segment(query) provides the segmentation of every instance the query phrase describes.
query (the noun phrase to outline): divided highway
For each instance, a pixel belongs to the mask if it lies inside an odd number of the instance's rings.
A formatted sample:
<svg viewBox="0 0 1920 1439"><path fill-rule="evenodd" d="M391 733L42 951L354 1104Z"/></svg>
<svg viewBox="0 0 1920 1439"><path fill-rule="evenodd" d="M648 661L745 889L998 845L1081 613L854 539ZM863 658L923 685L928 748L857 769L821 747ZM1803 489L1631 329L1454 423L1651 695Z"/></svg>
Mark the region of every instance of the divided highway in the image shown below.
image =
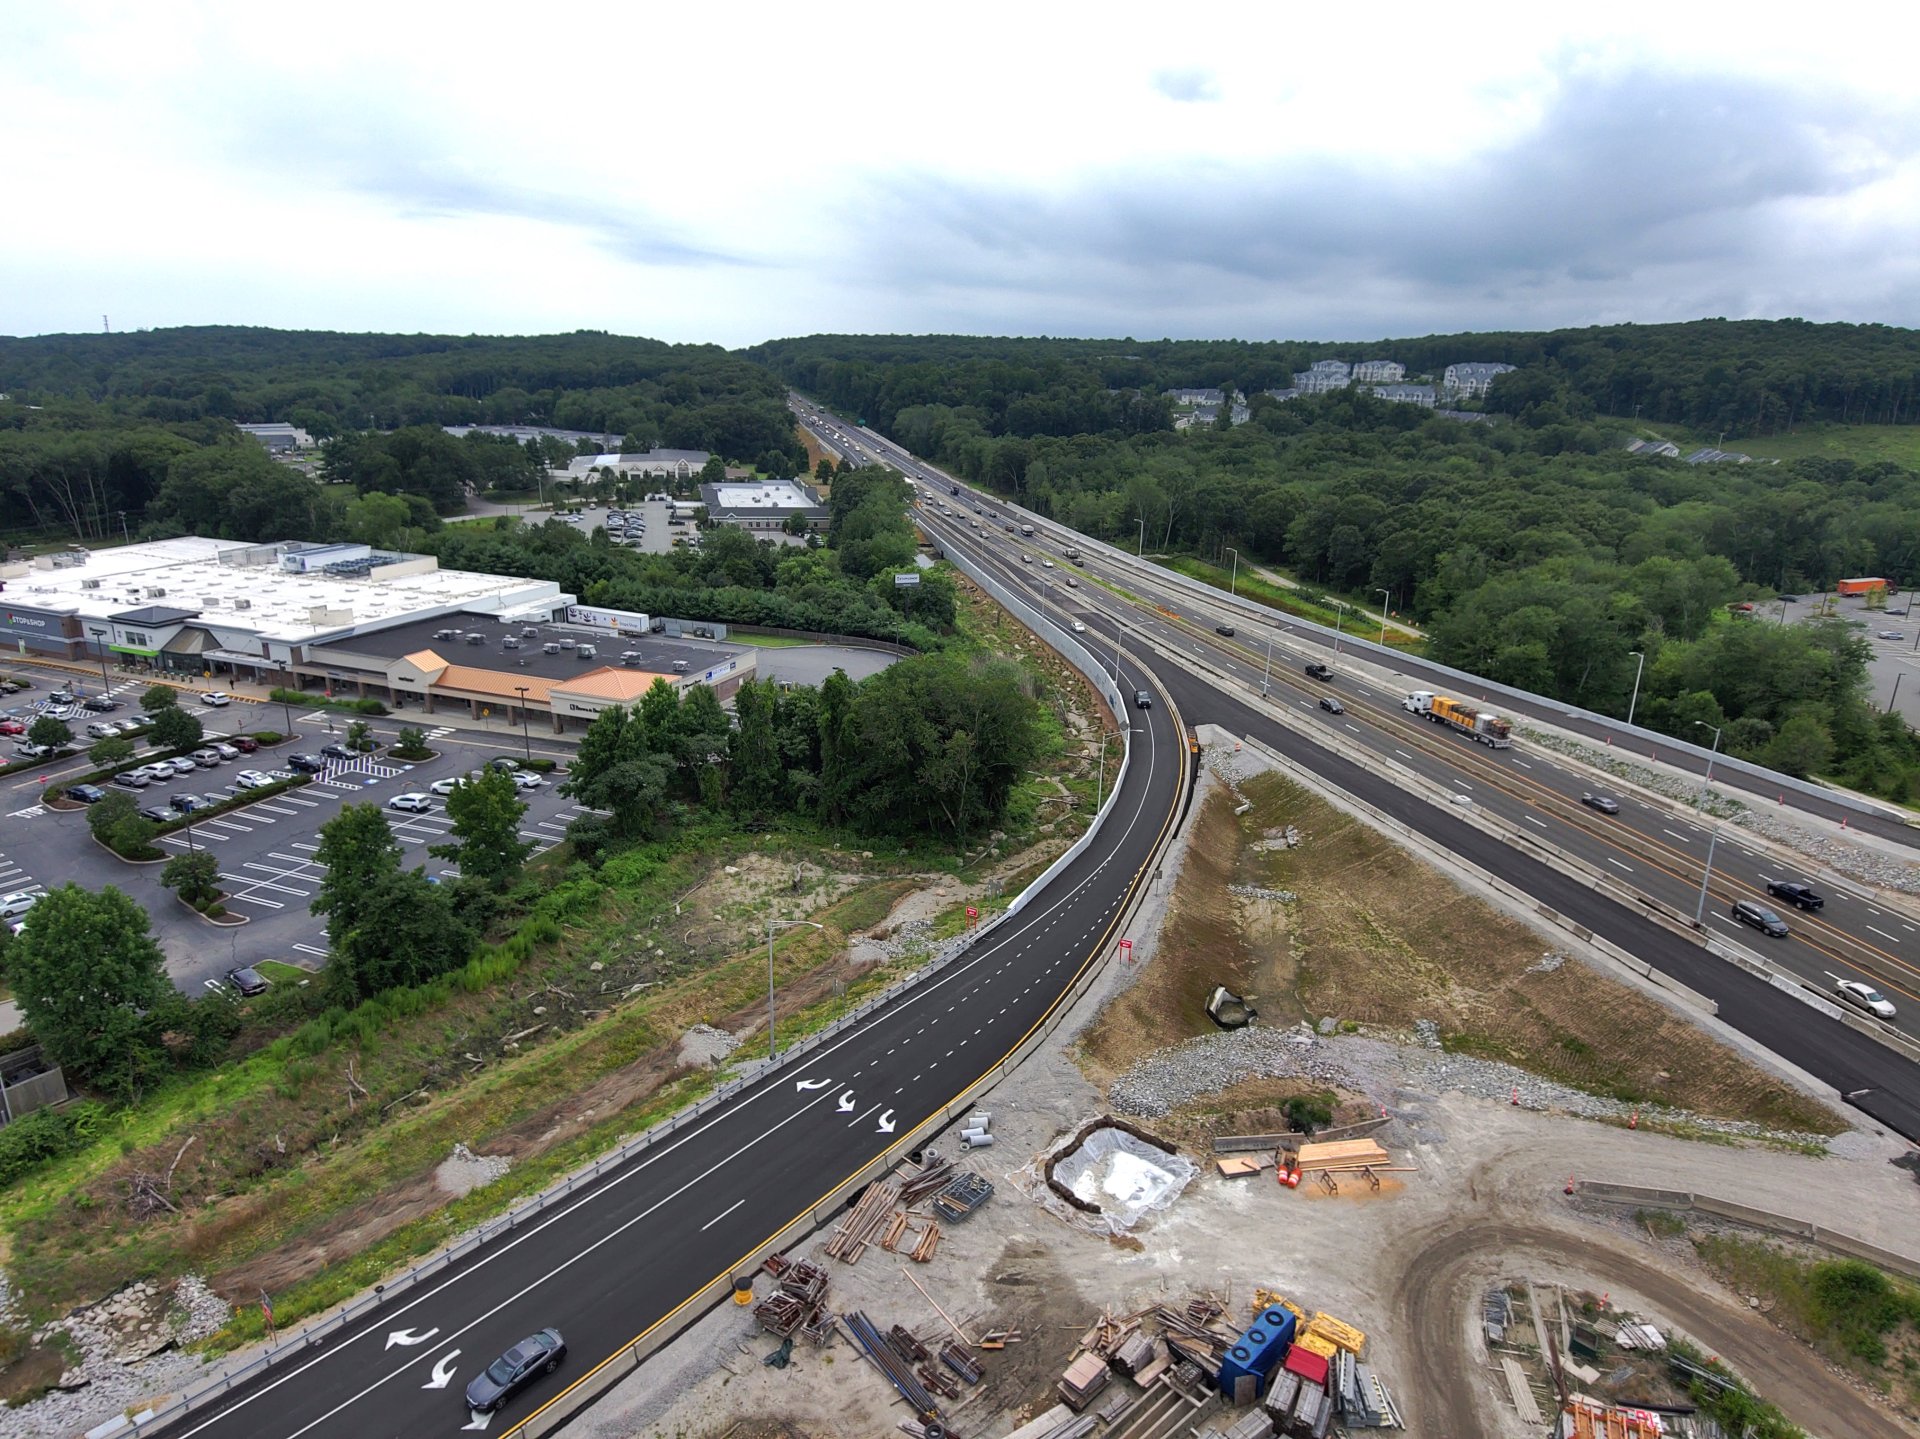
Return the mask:
<svg viewBox="0 0 1920 1439"><path fill-rule="evenodd" d="M413 1439L489 1427L461 1402L466 1384L509 1345L549 1325L561 1330L570 1351L564 1365L490 1423L506 1433L550 1403L564 1410L567 1390L683 1308L689 1296L737 1268L770 1239L967 1090L1045 1021L1085 968L1115 953L1119 920L1187 796L1188 746L1166 705L1122 714L1133 722L1131 763L1099 838L1021 911L1004 919L959 960L869 1017L533 1220L515 1234L397 1297L376 1319L344 1331L164 1428L170 1439L319 1439ZM1122 687L1153 686L1152 677L1126 666Z"/></svg>
<svg viewBox="0 0 1920 1439"><path fill-rule="evenodd" d="M1241 688L1210 682L1150 653L1134 657L1160 676L1188 724L1213 723L1257 739L1473 863L1501 877L1720 1004L1720 1018L1841 1092L1855 1105L1907 1138L1920 1140L1920 1068L1690 942L1467 823L1395 780L1394 770L1411 770L1507 818L1539 829L1543 839L1591 864L1617 868L1627 882L1690 918L1697 902L1706 831L1657 806L1627 802L1620 817L1601 816L1580 806L1581 780L1542 753L1493 752L1400 710L1400 696L1343 672L1332 689L1306 679L1280 641L1269 666L1265 641L1287 627L1262 625L1261 637L1219 635L1209 627L1236 615L1225 596L1193 623L1198 607L1186 597L1156 613L1125 605L1099 584L1065 587L1066 570L1045 568L1040 556L1057 552L996 527L973 530L970 496L966 514L921 516L942 541L1027 593L1050 584L1044 600L1054 614L1086 625L1090 649L1103 654L1117 639L1139 651L1143 642L1231 675ZM1874 981L1891 988L1888 971L1900 976L1906 1026L1920 1016L1920 972L1897 950L1902 938L1919 939L1906 918L1839 895L1818 920L1796 914L1792 941L1754 940L1776 961L1788 956L1816 984L1871 957ZM1760 895L1760 875L1780 867L1732 838L1717 847L1709 923L1724 918L1730 894ZM1310 724L1339 725L1344 746L1368 751L1368 764L1356 763L1275 718L1255 697L1265 685L1279 704L1298 705ZM1082 562L1073 570L1139 592L1137 577ZM1319 710L1317 698L1332 693L1348 707L1339 717ZM1680 869L1697 852L1691 875Z"/></svg>

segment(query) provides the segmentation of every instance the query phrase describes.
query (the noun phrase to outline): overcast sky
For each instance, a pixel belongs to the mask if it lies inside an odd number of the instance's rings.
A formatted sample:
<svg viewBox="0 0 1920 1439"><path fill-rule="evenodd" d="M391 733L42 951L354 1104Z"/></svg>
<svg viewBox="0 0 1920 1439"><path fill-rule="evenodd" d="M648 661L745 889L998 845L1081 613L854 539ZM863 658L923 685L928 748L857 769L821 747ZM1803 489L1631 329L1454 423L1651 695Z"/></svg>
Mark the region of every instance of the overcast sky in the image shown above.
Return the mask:
<svg viewBox="0 0 1920 1439"><path fill-rule="evenodd" d="M734 345L818 331L1336 339L1725 315L1920 324L1920 104L1910 70L1920 21L1906 5L1360 6L635 4L182 4L6 5L0 9L0 334L227 323L354 330L520 333L587 329Z"/></svg>

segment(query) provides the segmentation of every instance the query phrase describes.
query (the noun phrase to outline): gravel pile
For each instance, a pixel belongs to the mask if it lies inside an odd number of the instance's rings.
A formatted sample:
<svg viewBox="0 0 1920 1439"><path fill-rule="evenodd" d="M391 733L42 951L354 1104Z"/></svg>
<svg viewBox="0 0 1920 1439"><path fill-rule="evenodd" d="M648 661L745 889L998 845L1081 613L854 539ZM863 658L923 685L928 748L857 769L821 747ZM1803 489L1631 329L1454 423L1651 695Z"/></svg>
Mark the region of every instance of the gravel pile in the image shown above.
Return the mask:
<svg viewBox="0 0 1920 1439"><path fill-rule="evenodd" d="M61 1378L62 1387L19 1409L0 1407L0 1439L41 1439L50 1434L79 1434L122 1413L128 1407L157 1394L180 1391L204 1374L202 1359L169 1349L127 1362L129 1345L142 1350L160 1342L182 1346L215 1332L229 1320L231 1309L196 1277L188 1275L174 1286L170 1302L151 1286L136 1285L91 1308L54 1323L34 1336L39 1340L59 1329L67 1334L82 1356ZM9 1316L12 1296L0 1296Z"/></svg>
<svg viewBox="0 0 1920 1439"><path fill-rule="evenodd" d="M683 1035L680 1045L680 1056L683 1062L702 1065L719 1063L739 1047L741 1040L730 1032L704 1023L697 1023Z"/></svg>
<svg viewBox="0 0 1920 1439"><path fill-rule="evenodd" d="M1799 826L1785 814L1756 809L1716 792L1710 792L1702 809L1706 814L1727 820L1796 851L1841 874L1870 886L1920 895L1920 865ZM1691 805L1699 793L1699 783L1651 769L1627 759L1612 748L1599 748L1563 735L1530 729L1522 731L1530 742L1574 758L1632 784Z"/></svg>
<svg viewBox="0 0 1920 1439"><path fill-rule="evenodd" d="M1286 903L1296 902L1299 898L1294 892L1237 884L1228 886L1229 893L1241 897L1270 900Z"/></svg>
<svg viewBox="0 0 1920 1439"><path fill-rule="evenodd" d="M1655 1106L1637 1106L1588 1093L1536 1076L1508 1064L1441 1052L1437 1027L1427 1020L1415 1022L1423 1048L1368 1036L1321 1037L1304 1024L1285 1030L1257 1026L1202 1036L1148 1057L1119 1078L1111 1088L1111 1103L1123 1114L1160 1118L1177 1108L1254 1077L1305 1078L1363 1095L1381 1106L1392 1100L1395 1111L1419 1098L1449 1092L1518 1104L1525 1108L1607 1120L1626 1120L1637 1111L1642 1122L1681 1120L1691 1127L1729 1136L1825 1145L1826 1137L1766 1129L1758 1124L1699 1116Z"/></svg>

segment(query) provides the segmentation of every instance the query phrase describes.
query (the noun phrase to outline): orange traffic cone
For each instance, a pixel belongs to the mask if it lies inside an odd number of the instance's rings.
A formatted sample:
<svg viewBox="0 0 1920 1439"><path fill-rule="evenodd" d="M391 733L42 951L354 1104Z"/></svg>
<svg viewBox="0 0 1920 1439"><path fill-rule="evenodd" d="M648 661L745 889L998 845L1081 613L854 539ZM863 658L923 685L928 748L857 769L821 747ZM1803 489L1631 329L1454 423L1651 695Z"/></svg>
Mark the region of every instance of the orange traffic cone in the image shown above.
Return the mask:
<svg viewBox="0 0 1920 1439"><path fill-rule="evenodd" d="M1569 1196L1574 1194L1575 1190L1575 1177L1571 1174L1567 1181L1564 1189L1564 1193Z"/></svg>
<svg viewBox="0 0 1920 1439"><path fill-rule="evenodd" d="M1517 1107L1519 1104L1518 1090L1517 1085L1513 1087L1510 1100L1510 1104Z"/></svg>
<svg viewBox="0 0 1920 1439"><path fill-rule="evenodd" d="M1636 1108L1630 1115L1629 1126L1629 1130L1637 1130L1637 1124L1638 1112Z"/></svg>

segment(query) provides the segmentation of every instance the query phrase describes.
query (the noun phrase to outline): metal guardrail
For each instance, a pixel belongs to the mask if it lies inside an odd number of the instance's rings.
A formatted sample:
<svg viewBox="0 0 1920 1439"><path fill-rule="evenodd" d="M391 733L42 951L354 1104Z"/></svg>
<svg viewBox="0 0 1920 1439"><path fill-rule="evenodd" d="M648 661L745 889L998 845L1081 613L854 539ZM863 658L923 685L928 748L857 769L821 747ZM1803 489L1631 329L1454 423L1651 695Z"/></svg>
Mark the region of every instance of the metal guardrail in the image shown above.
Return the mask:
<svg viewBox="0 0 1920 1439"><path fill-rule="evenodd" d="M317 1346L328 1337L376 1312L491 1243L514 1233L558 1203L574 1196L671 1136L944 972L1006 919L1020 911L1093 843L1103 827L1134 757L1130 733L1123 730L1123 748L1106 803L1083 834L998 915L992 917L955 946L874 997L647 1130L577 1168L535 1196L474 1229L445 1248L292 1335L266 1347L244 1363L186 1391L165 1406L101 1433L101 1439L116 1435L146 1435ZM1118 715L1126 712L1118 689L1094 657L1064 629L989 576L964 563L960 568L1038 633L1095 685ZM890 1167L908 1138L944 1126L953 1115L990 1089L1048 1034L1098 971L1097 964L1054 1010L1055 1018L976 1086L879 1157ZM731 1286L722 1275L673 1312L704 1312L707 1296L722 1297ZM633 1356L625 1374L672 1336L672 1332L652 1344L638 1339L626 1352ZM536 1417L502 1435L546 1433L549 1428ZM814 1207L830 1212L838 1201Z"/></svg>

